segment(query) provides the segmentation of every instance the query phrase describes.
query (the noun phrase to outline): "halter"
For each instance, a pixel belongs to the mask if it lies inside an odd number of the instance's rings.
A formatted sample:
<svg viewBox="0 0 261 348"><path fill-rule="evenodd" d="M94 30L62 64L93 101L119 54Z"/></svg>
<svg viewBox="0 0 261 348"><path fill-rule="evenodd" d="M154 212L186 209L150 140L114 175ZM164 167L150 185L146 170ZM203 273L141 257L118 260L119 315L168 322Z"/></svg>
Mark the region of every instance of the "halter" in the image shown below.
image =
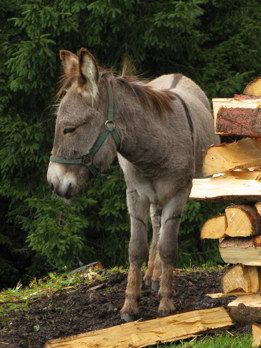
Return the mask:
<svg viewBox="0 0 261 348"><path fill-rule="evenodd" d="M50 156L50 162L75 165L75 164L79 165L83 165L88 168L93 175L96 176L99 174L99 171L94 164L93 161L95 155L99 150L109 135L111 134L115 142L117 149L120 145L120 138L116 130L116 127L114 122L115 114L115 106L113 98L112 89L109 84L108 91L109 100L108 111L108 117L105 123L105 128L104 132L100 135L92 147L87 154L85 154L79 158L73 159L69 159L62 157Z"/></svg>

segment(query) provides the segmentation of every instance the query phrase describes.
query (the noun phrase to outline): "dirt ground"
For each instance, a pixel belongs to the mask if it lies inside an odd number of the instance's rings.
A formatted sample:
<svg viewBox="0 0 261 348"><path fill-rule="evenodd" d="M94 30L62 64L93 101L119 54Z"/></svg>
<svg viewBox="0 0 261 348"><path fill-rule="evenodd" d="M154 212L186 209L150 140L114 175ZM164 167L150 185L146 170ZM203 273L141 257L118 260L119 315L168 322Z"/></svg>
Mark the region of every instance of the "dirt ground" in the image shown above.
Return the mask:
<svg viewBox="0 0 261 348"><path fill-rule="evenodd" d="M123 304L127 277L126 273L120 273L108 274L107 271L101 270L98 272L109 277L105 280L97 280L90 285L84 284L80 284L73 288L66 289L59 291L48 297L42 297L29 305L29 310L22 310L14 312L10 312L9 317L4 319L4 326L0 327L0 348L14 348L18 347L39 348L44 346L45 342L52 339L99 329L110 327L123 323L119 312ZM191 272L177 270L174 277L175 289L175 297L177 308L177 313L191 310L212 308L225 305L233 298L214 299L204 296L207 293L215 293L220 292L220 279L223 271L215 271L199 270ZM142 292L142 297L140 303L140 319L145 320L157 317L157 311L158 303L157 294L150 289L145 288Z"/></svg>

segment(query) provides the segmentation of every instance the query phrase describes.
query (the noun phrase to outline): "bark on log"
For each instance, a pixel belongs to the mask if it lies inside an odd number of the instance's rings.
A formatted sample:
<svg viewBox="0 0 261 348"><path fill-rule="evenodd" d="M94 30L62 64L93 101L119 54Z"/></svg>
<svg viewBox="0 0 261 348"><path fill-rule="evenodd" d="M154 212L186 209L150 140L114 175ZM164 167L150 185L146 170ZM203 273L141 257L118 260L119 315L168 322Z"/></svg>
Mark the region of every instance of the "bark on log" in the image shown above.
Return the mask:
<svg viewBox="0 0 261 348"><path fill-rule="evenodd" d="M253 294L255 295L250 295L240 296L235 300L229 303L227 307L228 312L232 320L243 323L252 323L261 322L261 296L257 294Z"/></svg>
<svg viewBox="0 0 261 348"><path fill-rule="evenodd" d="M255 207L244 205L233 205L226 208L225 211L227 222L227 228L225 231L225 235L232 237L247 237L260 234L261 218L257 211Z"/></svg>
<svg viewBox="0 0 261 348"><path fill-rule="evenodd" d="M221 281L221 285L223 293L229 293L234 292L232 293L243 291L246 293L258 293L261 289L261 283L260 272L259 268L252 266L245 266L240 264L231 267L225 272L223 276Z"/></svg>
<svg viewBox="0 0 261 348"><path fill-rule="evenodd" d="M204 161L203 171L205 176L209 176L215 174L222 173L233 170L238 169L243 169L256 168L261 166L261 139L255 138L244 138L236 142L230 143L224 143L220 145L211 146L207 151L205 156Z"/></svg>
<svg viewBox="0 0 261 348"><path fill-rule="evenodd" d="M256 201L261 200L261 181L259 180L261 176L261 172L255 171L235 171L231 172L228 172L223 175L215 177L200 179L193 179L193 184L189 199L195 200L228 201L238 201L243 202Z"/></svg>
<svg viewBox="0 0 261 348"><path fill-rule="evenodd" d="M261 266L261 236L257 236L255 237L238 237L234 238L228 237L220 241L219 250L220 250L220 254L224 262L234 264L240 263L245 265L254 266Z"/></svg>
<svg viewBox="0 0 261 348"><path fill-rule="evenodd" d="M221 107L217 113L216 124L216 133L222 135L236 135L252 137L261 137L261 107L256 109L246 108L231 108Z"/></svg>
<svg viewBox="0 0 261 348"><path fill-rule="evenodd" d="M230 108L238 108L253 109L260 108L261 106L261 98L259 97L252 98L237 95L233 98L214 98L212 99L214 118L214 123L216 127L216 125L217 115L221 107Z"/></svg>

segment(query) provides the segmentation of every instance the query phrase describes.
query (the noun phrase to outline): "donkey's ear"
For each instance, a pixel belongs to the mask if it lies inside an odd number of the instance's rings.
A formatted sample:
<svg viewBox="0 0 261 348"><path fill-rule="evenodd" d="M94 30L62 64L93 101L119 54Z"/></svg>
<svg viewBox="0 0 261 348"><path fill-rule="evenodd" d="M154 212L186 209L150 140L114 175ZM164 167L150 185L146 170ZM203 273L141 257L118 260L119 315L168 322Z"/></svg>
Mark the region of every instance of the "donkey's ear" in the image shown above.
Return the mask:
<svg viewBox="0 0 261 348"><path fill-rule="evenodd" d="M64 73L66 77L75 76L77 75L79 67L79 63L78 58L76 55L69 51L65 50L60 50L60 59L62 63L64 69Z"/></svg>
<svg viewBox="0 0 261 348"><path fill-rule="evenodd" d="M93 97L91 98L95 98L97 94L98 90L99 75L99 71L97 63L95 59L92 55L87 49L83 48L81 48L78 53L79 59L79 70L80 74L78 79L79 87L83 89Z"/></svg>

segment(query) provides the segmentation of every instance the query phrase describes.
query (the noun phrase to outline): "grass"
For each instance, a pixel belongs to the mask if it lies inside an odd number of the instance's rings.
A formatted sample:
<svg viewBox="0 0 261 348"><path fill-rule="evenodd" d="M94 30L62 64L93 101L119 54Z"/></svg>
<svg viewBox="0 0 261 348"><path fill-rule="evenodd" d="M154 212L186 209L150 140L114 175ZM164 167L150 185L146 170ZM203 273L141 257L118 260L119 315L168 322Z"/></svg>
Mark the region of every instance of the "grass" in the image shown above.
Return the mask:
<svg viewBox="0 0 261 348"><path fill-rule="evenodd" d="M42 279L33 279L28 287L24 287L19 282L16 287L11 289L6 289L0 292L0 314L6 313L10 310L22 309L26 309L28 307L28 303L32 302L43 296L50 296L61 289L74 290L78 284L87 283L91 283L95 279L100 279L102 280L106 278L106 276L99 275L95 270L92 272L87 272L71 274L66 273L59 275L55 273L49 273L48 276Z"/></svg>
<svg viewBox="0 0 261 348"><path fill-rule="evenodd" d="M243 333L238 333L235 335L231 334L228 330L226 333L220 333L208 335L201 337L199 336L192 339L166 344L148 347L149 348L252 348L252 336L249 329L249 332Z"/></svg>

